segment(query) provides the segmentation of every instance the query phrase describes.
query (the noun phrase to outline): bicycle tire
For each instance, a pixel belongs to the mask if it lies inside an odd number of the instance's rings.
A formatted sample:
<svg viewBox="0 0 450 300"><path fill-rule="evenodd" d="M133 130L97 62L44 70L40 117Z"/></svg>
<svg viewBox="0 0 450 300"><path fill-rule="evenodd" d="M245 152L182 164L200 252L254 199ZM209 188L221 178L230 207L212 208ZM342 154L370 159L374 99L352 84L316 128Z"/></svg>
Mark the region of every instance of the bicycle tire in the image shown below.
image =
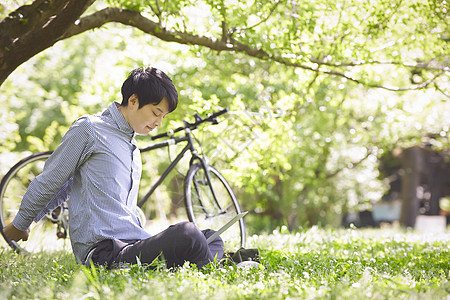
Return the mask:
<svg viewBox="0 0 450 300"><path fill-rule="evenodd" d="M184 188L186 209L189 220L197 225L201 230L206 229L210 229L217 230L242 211L230 186L223 176L212 166L208 165L212 186L218 200L219 205L215 202L210 188L207 181L205 169L199 163L191 165L185 178ZM221 236L227 246L232 247L238 246L245 247L246 234L244 220L240 219L237 223L224 232Z"/></svg>
<svg viewBox="0 0 450 300"><path fill-rule="evenodd" d="M0 219L1 229L8 224L12 222L20 206L21 201L26 190L33 179L42 172L45 162L52 152L42 152L33 154L23 159L14 165L2 179L0 183ZM8 241L4 235L2 235L8 244L17 252L34 252L44 250L57 250L65 247L64 239L59 239L56 235L57 225L52 222L46 217L45 217L37 223L33 223L28 241L19 243L12 241Z"/></svg>

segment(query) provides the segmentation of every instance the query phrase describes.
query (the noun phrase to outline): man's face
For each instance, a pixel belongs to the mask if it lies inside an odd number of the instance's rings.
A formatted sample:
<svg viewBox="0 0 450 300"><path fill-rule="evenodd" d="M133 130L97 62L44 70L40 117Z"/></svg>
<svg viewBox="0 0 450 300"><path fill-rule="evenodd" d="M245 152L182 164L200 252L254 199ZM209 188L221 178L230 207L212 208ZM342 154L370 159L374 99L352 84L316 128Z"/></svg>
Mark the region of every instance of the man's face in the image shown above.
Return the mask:
<svg viewBox="0 0 450 300"><path fill-rule="evenodd" d="M130 125L137 134L144 135L148 135L151 131L157 127L161 126L162 121L165 116L169 113L169 107L167 99L165 97L158 105L150 104L146 105L139 109L139 103L137 97L133 95L134 96L130 97L127 109L128 111L128 116L127 120Z"/></svg>

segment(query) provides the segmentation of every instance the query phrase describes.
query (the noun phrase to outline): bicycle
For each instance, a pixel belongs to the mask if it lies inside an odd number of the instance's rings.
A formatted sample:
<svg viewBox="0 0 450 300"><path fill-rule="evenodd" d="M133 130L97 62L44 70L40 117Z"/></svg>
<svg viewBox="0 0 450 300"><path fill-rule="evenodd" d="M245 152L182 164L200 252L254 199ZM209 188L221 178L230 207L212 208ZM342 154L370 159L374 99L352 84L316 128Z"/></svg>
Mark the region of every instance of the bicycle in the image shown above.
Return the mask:
<svg viewBox="0 0 450 300"><path fill-rule="evenodd" d="M192 131L197 129L200 124L207 122L218 125L217 117L226 113L229 109L225 108L202 119L198 114L194 115L195 121L191 123L183 121L184 125L174 130L170 130L152 137L151 140L166 138L166 140L139 149L142 153L185 142L186 144L154 184L150 188L143 198L138 200L138 208L142 207L153 193L180 161L189 150L191 155L189 167L184 180L184 204L188 219L193 222L201 229L218 229L241 211L239 204L230 186L223 176L212 166L208 164L205 154L199 155L194 140L201 147L200 142L193 136ZM12 167L2 179L0 183L0 230L3 234L2 228L13 220L19 208L21 200L28 186L35 177L41 173L46 159L51 155L52 151L47 151L33 154L21 160ZM19 243L7 240L8 244L16 251L30 252L26 248L37 248L48 243L58 243L58 240L66 240L68 233L68 215L70 199L64 195L65 199L60 206L36 223L31 231L29 241ZM232 239L237 237L241 247L245 247L246 234L244 221L241 219L222 235L225 241L228 238ZM175 136L178 132L184 131L184 136ZM33 233L37 238L33 245ZM52 234L56 226L56 235ZM42 236L47 240L41 241ZM144 212L139 208L141 215ZM52 236L52 241L48 240Z"/></svg>

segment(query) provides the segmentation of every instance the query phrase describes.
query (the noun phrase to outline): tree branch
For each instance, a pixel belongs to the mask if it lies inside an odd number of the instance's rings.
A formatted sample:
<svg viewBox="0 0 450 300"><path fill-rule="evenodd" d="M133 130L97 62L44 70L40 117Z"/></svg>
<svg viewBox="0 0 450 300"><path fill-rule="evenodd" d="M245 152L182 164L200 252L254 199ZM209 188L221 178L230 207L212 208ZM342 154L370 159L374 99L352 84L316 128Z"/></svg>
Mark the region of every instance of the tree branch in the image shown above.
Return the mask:
<svg viewBox="0 0 450 300"><path fill-rule="evenodd" d="M244 31L252 29L267 21L274 12L278 5L280 4L281 0L280 0L276 2L270 10L268 14L265 18L262 19L258 22L248 27L240 28L239 27L239 31ZM233 33L235 32L233 29Z"/></svg>
<svg viewBox="0 0 450 300"><path fill-rule="evenodd" d="M435 83L434 86L436 89L438 91L448 98L450 99L450 94L449 94L444 91Z"/></svg>
<svg viewBox="0 0 450 300"><path fill-rule="evenodd" d="M416 64L403 63L399 62L391 61L379 61L375 60L365 61L347 62L339 63L334 63L324 60L314 58L310 58L310 62L324 65L330 67L349 67L369 65L395 65L405 67L407 68L422 69L434 71L450 71L450 67L446 66L439 67L431 66L431 62L432 62L436 59L434 58L428 62L420 62ZM447 59L450 60L450 54Z"/></svg>
<svg viewBox="0 0 450 300"><path fill-rule="evenodd" d="M77 19L95 0L68 0L52 1L36 0L30 5L25 5L19 8L4 19L0 23L0 84L4 82L8 75L16 69L21 64L40 52L52 46L65 31L67 27Z"/></svg>
<svg viewBox="0 0 450 300"><path fill-rule="evenodd" d="M432 78L420 84L410 86L405 88L384 86L375 84L370 84L356 78L351 77L342 72L324 68L320 65L326 65L336 67L341 67L345 65L341 64L335 64L333 65L321 62L318 67L311 66L299 63L286 58L282 55L269 53L261 49L254 48L239 42L233 38L228 39L224 41L222 38L210 38L189 33L168 29L157 23L143 16L138 11L132 11L119 8L109 7L82 18L70 27L59 39L62 40L89 30L100 27L109 22L115 22L134 27L165 41L170 42L174 42L182 44L203 46L216 51L230 51L246 53L247 55L264 60L270 60L284 65L341 77L346 78L347 80L373 88L379 88L394 91L401 91L422 89L435 81L435 79L445 73L449 68L444 66L444 70ZM348 65L361 65L363 62L355 63Z"/></svg>
<svg viewBox="0 0 450 300"><path fill-rule="evenodd" d="M350 163L351 165L351 167L347 167L349 166L339 169L336 170L332 173L330 173L326 174L326 178L328 179L333 177L337 175L342 171L347 169L351 169L356 167L369 158L372 153L372 151L367 151L367 153L363 158L358 161Z"/></svg>

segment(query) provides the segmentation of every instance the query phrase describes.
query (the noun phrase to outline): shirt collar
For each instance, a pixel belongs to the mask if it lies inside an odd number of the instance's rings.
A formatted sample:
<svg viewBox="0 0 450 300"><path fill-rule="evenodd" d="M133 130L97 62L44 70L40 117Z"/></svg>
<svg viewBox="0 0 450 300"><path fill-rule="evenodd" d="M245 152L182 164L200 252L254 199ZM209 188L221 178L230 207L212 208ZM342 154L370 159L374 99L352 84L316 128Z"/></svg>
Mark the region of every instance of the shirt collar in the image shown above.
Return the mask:
<svg viewBox="0 0 450 300"><path fill-rule="evenodd" d="M134 131L122 114L119 110L116 104L117 102L114 101L103 114L108 113L110 114L117 125L119 129L128 134L129 134L134 137L135 133Z"/></svg>

